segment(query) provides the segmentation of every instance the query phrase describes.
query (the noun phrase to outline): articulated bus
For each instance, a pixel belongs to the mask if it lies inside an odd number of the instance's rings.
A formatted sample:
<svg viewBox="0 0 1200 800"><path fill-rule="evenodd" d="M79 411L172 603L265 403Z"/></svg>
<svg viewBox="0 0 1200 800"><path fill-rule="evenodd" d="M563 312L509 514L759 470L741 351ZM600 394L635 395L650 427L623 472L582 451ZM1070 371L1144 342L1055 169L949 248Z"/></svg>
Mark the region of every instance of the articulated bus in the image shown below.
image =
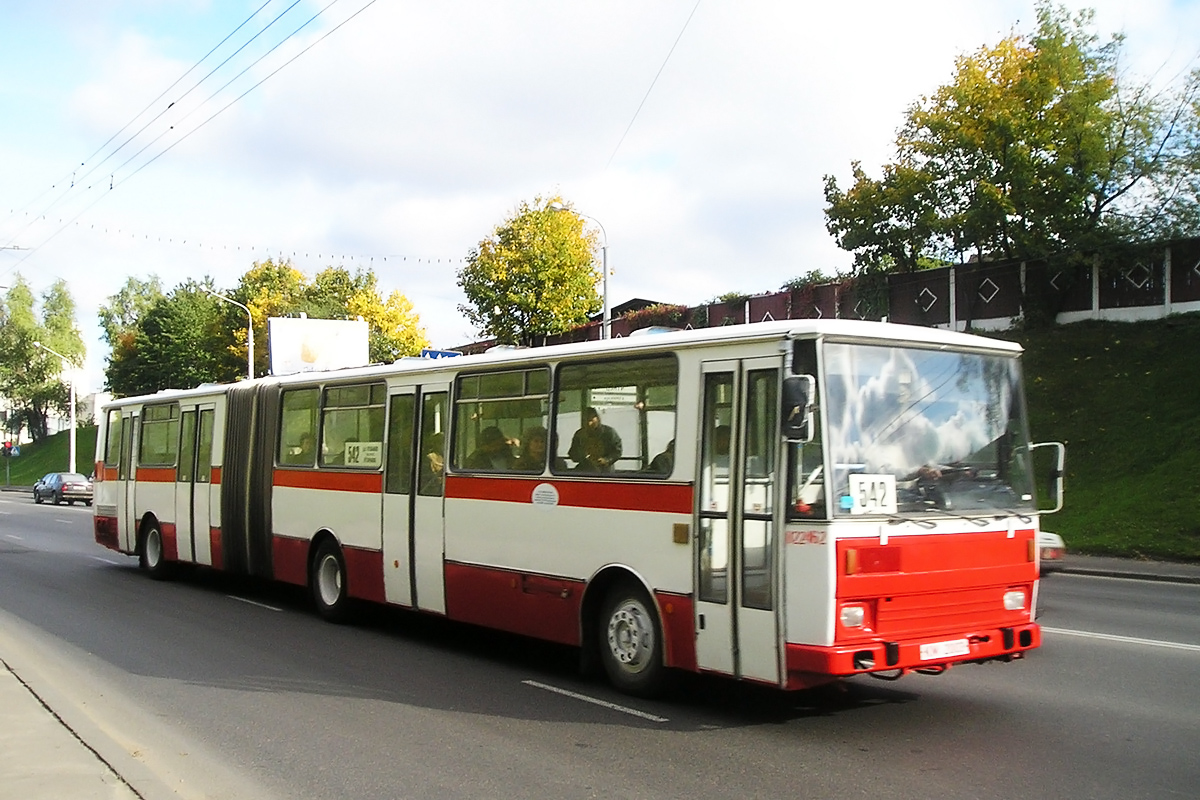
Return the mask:
<svg viewBox="0 0 1200 800"><path fill-rule="evenodd" d="M875 322L807 320L658 333L620 339L280 376L116 400L103 409L97 445L94 530L97 543L131 556L155 579L186 563L305 586L322 617L341 620L355 600L386 604L579 647L586 663L600 662L617 689L651 695L670 669L717 674L793 690L859 674L893 678L913 671L935 675L956 664L1014 660L1041 643L1034 617L1039 574L1039 510L1017 345L968 334ZM1056 444L1058 471L1047 505L1061 504L1062 445Z"/></svg>

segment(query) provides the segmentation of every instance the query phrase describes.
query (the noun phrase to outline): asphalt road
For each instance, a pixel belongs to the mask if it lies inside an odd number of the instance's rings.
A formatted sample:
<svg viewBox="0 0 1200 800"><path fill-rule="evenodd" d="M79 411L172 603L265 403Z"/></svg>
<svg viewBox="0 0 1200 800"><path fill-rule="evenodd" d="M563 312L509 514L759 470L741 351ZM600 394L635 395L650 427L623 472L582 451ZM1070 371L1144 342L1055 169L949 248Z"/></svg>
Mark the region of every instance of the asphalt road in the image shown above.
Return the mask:
<svg viewBox="0 0 1200 800"><path fill-rule="evenodd" d="M36 506L24 495L0 494L0 655L30 676L100 752L122 750L138 776L186 797L397 798L504 798L951 797L1004 798L1038 796L1137 798L1195 797L1200 773L1200 587L1056 574L1041 583L1045 646L1023 662L958 668L940 677L910 676L894 683L859 678L835 688L791 696L719 680L682 675L662 702L634 701L576 673L574 651L386 609L369 610L354 627L319 622L300 591L197 571L165 584L148 580L131 560L92 544L89 508Z"/></svg>

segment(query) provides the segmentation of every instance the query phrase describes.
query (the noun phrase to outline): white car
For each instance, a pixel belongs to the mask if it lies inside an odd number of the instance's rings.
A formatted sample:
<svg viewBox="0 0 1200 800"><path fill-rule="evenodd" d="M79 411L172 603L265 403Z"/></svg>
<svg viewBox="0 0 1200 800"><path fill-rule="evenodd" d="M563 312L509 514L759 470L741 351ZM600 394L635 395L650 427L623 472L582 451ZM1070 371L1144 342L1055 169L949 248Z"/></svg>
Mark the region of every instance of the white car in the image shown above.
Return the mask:
<svg viewBox="0 0 1200 800"><path fill-rule="evenodd" d="M1045 531L1040 531L1037 537L1037 541L1040 552L1040 571L1042 575L1056 571L1061 570L1066 552L1064 540L1057 534Z"/></svg>

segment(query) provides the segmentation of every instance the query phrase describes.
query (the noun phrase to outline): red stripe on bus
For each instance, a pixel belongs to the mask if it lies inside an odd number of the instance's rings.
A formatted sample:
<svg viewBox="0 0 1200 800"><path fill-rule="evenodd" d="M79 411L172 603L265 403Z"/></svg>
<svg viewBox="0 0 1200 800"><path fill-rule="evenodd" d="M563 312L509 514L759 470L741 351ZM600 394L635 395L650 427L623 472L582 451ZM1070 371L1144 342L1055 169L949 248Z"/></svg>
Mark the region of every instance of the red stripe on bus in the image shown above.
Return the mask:
<svg viewBox="0 0 1200 800"><path fill-rule="evenodd" d="M485 500L505 502L531 503L533 490L539 485L550 484L557 490L559 505L585 508L690 514L692 510L693 489L691 485L633 482L545 480L541 478L504 478L449 475L446 481L446 498Z"/></svg>
<svg viewBox="0 0 1200 800"><path fill-rule="evenodd" d="M174 467L153 468L149 467L138 467L136 471L136 481L141 482L166 483L172 483L176 482L176 471Z"/></svg>
<svg viewBox="0 0 1200 800"><path fill-rule="evenodd" d="M346 572L347 589L349 596L371 602L385 603L382 551L345 546L342 551ZM301 586L308 585L311 540L274 536L272 540L272 552L274 576L277 580Z"/></svg>
<svg viewBox="0 0 1200 800"><path fill-rule="evenodd" d="M94 519L94 538L97 543L115 551L120 551L118 521L117 517L103 516L96 515Z"/></svg>
<svg viewBox="0 0 1200 800"><path fill-rule="evenodd" d="M224 569L223 551L222 544L222 535L221 528L217 527L210 527L210 549L212 566L216 569Z"/></svg>
<svg viewBox="0 0 1200 800"><path fill-rule="evenodd" d="M377 472L358 473L354 472L333 472L309 470L296 470L274 469L273 486L282 487L372 493L379 494L382 490L382 475Z"/></svg>
<svg viewBox="0 0 1200 800"><path fill-rule="evenodd" d="M221 484L222 471L222 467L218 466L211 467L210 482L213 485L217 485Z"/></svg>
<svg viewBox="0 0 1200 800"><path fill-rule="evenodd" d="M101 475L103 481L113 481L117 480L119 476L119 472L117 467L105 467L101 469L98 467L96 475Z"/></svg>
<svg viewBox="0 0 1200 800"><path fill-rule="evenodd" d="M696 637L692 599L685 595L655 592L655 598L660 610L660 615L666 650L665 659L667 666L693 671L697 671L697 660L695 644Z"/></svg>
<svg viewBox="0 0 1200 800"><path fill-rule="evenodd" d="M168 561L179 561L177 539L177 531L175 523L164 522L160 522L160 531L162 536L163 552L163 558Z"/></svg>
<svg viewBox="0 0 1200 800"><path fill-rule="evenodd" d="M272 562L275 579L292 584L303 586L307 585L308 579L308 562L309 540L286 537L274 536L272 540Z"/></svg>
<svg viewBox="0 0 1200 800"><path fill-rule="evenodd" d="M499 569L447 562L445 566L445 592L447 615L452 619L570 645L578 645L580 637L579 624L580 607L584 586L582 581L521 573Z"/></svg>
<svg viewBox="0 0 1200 800"><path fill-rule="evenodd" d="M384 587L383 566L383 556L381 551L347 547L343 547L343 553L346 567L348 590L349 596L372 602L384 603L386 599Z"/></svg>

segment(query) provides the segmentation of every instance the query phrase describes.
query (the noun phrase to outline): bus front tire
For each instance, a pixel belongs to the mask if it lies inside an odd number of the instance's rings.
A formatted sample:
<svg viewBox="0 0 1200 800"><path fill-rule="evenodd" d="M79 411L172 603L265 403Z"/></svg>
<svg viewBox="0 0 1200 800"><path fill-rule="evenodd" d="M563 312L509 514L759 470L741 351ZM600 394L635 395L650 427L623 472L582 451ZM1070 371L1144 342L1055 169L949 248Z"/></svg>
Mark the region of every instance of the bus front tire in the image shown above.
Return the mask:
<svg viewBox="0 0 1200 800"><path fill-rule="evenodd" d="M319 545L313 560L310 581L310 591L318 614L328 622L341 622L347 620L349 601L345 562L339 546L333 539L327 539Z"/></svg>
<svg viewBox="0 0 1200 800"><path fill-rule="evenodd" d="M162 580L169 576L170 564L166 558L161 530L157 522L147 526L143 534L141 544L139 548L139 565L152 579Z"/></svg>
<svg viewBox="0 0 1200 800"><path fill-rule="evenodd" d="M613 586L608 592L598 627L600 658L610 681L618 690L634 696L651 697L660 692L665 676L661 628L651 600L642 588L630 582L622 582Z"/></svg>

